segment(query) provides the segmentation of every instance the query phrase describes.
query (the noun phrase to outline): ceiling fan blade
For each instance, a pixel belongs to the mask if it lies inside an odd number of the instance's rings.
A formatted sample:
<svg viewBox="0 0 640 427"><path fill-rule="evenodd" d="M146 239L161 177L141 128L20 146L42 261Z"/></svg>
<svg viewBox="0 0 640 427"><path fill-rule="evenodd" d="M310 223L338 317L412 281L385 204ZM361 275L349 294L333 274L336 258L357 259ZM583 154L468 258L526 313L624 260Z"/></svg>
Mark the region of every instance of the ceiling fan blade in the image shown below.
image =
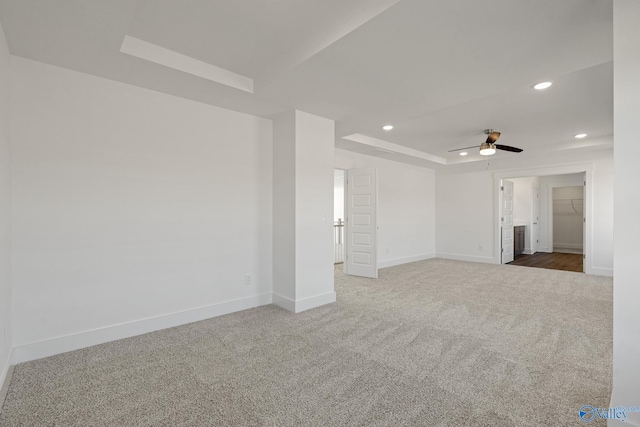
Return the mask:
<svg viewBox="0 0 640 427"><path fill-rule="evenodd" d="M500 132L491 132L488 136L486 143L491 144L495 143L497 141L501 134Z"/></svg>
<svg viewBox="0 0 640 427"><path fill-rule="evenodd" d="M478 145L474 145L474 146L462 148L454 149L455 150L450 150L447 152L452 152L464 150L475 148L478 148Z"/></svg>
<svg viewBox="0 0 640 427"><path fill-rule="evenodd" d="M505 145L495 144L496 149L513 152L519 153L523 151L524 150L516 147L514 147Z"/></svg>

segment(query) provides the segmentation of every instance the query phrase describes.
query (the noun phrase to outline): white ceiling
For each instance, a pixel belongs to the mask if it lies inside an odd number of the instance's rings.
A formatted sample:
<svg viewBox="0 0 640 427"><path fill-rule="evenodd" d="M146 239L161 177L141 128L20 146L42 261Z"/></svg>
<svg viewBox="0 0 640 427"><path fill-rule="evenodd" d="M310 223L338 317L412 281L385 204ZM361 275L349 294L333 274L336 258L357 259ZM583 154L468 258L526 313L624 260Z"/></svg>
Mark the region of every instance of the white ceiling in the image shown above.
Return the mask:
<svg viewBox="0 0 640 427"><path fill-rule="evenodd" d="M463 0L432 1L416 0L191 0L185 3L172 0L0 0L0 17L12 54L264 117L295 108L336 120L336 147L430 167L451 167L454 163L483 161L474 149L464 158L448 150L480 144L484 138L481 130L491 127L502 132L500 143L525 149L521 154L498 152L496 159L518 156L519 161L551 152L582 151L611 147L613 127L612 4L610 0ZM253 81L253 94L182 71L123 53L121 47L126 36ZM534 91L531 84L550 79L555 85L542 92ZM380 129L387 122L396 126L390 133ZM586 131L588 138L578 141L572 135ZM383 147L396 153L375 150L375 146Z"/></svg>

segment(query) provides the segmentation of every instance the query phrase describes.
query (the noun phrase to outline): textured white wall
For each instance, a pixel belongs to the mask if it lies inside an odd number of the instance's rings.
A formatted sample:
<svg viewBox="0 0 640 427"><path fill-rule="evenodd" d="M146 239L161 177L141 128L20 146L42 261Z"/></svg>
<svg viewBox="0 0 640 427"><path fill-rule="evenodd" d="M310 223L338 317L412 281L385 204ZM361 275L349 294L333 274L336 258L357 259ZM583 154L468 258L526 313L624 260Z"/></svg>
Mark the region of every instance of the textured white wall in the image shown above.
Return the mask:
<svg viewBox="0 0 640 427"><path fill-rule="evenodd" d="M364 168L378 168L378 265L382 267L433 257L435 250L435 174L434 170L399 163L379 158L337 149L335 153L335 167L343 169Z"/></svg>
<svg viewBox="0 0 640 427"><path fill-rule="evenodd" d="M637 162L640 157L639 126L640 108L640 27L640 3L636 0L614 0L614 124L615 146L615 233L614 300L613 392L612 405L640 406L640 370L637 365L640 360L640 311L638 307L640 299L640 264L638 260L638 243L640 239L640 228L637 223L640 210L640 200L637 187L640 180L640 169ZM640 426L640 413L632 413L625 422L610 423L611 426Z"/></svg>
<svg viewBox="0 0 640 427"><path fill-rule="evenodd" d="M10 354L12 346L12 321L11 317L12 295L12 289L10 275L10 136L10 56L2 27L0 25L0 387L2 386L8 367Z"/></svg>
<svg viewBox="0 0 640 427"><path fill-rule="evenodd" d="M15 57L12 62L13 245L13 269L15 312L15 344L21 346L151 318L228 303L240 308L257 303L259 295L268 295L268 304L272 290L272 121L251 116ZM245 286L245 273L253 273L253 285ZM108 337L113 340L131 331L125 329ZM80 340L73 345L88 344Z"/></svg>

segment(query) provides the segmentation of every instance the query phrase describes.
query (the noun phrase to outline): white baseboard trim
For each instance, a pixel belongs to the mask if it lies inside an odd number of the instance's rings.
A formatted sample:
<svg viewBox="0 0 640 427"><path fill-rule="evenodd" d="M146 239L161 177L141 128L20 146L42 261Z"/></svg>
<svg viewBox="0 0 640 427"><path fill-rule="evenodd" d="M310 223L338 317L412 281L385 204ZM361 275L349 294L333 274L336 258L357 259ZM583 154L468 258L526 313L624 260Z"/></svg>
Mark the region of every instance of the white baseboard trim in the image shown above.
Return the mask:
<svg viewBox="0 0 640 427"><path fill-rule="evenodd" d="M211 305L124 323L91 330L78 333L20 345L14 347L14 363L21 363L116 340L130 337L223 315L265 305L272 304L272 294L269 293L220 303Z"/></svg>
<svg viewBox="0 0 640 427"><path fill-rule="evenodd" d="M530 248L526 248L523 250L523 254L529 255L533 255L534 253L532 249Z"/></svg>
<svg viewBox="0 0 640 427"><path fill-rule="evenodd" d="M298 313L324 305L332 303L336 301L336 292L330 292L328 293L315 296L304 299L296 300L273 293L273 304L285 309L294 313Z"/></svg>
<svg viewBox="0 0 640 427"><path fill-rule="evenodd" d="M587 274L596 275L600 276L613 277L613 269L604 268L592 267L586 271Z"/></svg>
<svg viewBox="0 0 640 427"><path fill-rule="evenodd" d="M554 250L559 249L571 249L580 250L584 249L582 244L570 243L566 243L554 242L553 246Z"/></svg>
<svg viewBox="0 0 640 427"><path fill-rule="evenodd" d="M454 260L474 262L496 264L496 260L492 257L486 257L463 255L437 252L435 257L440 258Z"/></svg>
<svg viewBox="0 0 640 427"><path fill-rule="evenodd" d="M295 301L287 297L274 293L273 292L272 300L272 304L273 304L282 308L288 311L295 312Z"/></svg>
<svg viewBox="0 0 640 427"><path fill-rule="evenodd" d="M7 359L4 364L0 373L0 410L4 403L7 394L13 371L14 348L12 348L8 355Z"/></svg>
<svg viewBox="0 0 640 427"><path fill-rule="evenodd" d="M414 256L394 259L390 260L380 261L378 263L378 268L386 268L390 267L404 264L414 262L435 258L435 253L428 253L430 254L425 254Z"/></svg>
<svg viewBox="0 0 640 427"><path fill-rule="evenodd" d="M318 295L311 297L305 299L297 300L295 304L295 313L298 313L321 306L332 303L336 301L336 292L330 292L324 294Z"/></svg>

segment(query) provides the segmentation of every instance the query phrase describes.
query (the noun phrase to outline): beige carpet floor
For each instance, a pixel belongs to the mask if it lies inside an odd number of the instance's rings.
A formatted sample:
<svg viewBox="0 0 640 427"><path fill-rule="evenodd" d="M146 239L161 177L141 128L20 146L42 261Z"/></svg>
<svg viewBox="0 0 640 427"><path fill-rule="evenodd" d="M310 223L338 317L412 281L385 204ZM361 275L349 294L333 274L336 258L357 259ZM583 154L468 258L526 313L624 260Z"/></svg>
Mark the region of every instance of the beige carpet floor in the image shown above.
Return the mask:
<svg viewBox="0 0 640 427"><path fill-rule="evenodd" d="M436 259L381 270L379 280L349 277L336 273L337 303L295 315L274 306L267 306L17 365L0 418L1 426L490 426L583 426L577 412L582 405L608 407L611 388L612 332L612 279L576 273L512 266L488 265ZM594 420L590 425L605 425Z"/></svg>

